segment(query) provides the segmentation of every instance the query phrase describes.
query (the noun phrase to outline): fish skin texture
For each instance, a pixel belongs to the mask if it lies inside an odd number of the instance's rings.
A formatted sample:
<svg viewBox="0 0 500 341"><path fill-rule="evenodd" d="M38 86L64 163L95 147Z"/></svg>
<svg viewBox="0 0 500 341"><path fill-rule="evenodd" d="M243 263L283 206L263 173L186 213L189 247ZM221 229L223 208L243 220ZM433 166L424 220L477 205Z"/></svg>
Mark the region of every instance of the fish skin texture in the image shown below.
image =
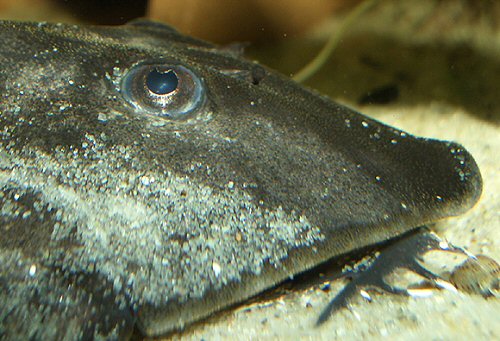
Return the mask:
<svg viewBox="0 0 500 341"><path fill-rule="evenodd" d="M183 35L164 25L140 21L119 27L79 26L61 24L0 22L0 231L0 334L1 338L50 339L123 339L130 336L135 324L144 335L155 336L178 330L236 302L240 302L326 260L366 246L383 242L430 222L467 211L480 198L482 184L480 173L471 155L457 143L416 137L367 117L299 85L281 75L227 50ZM124 97L123 80L129 71L142 64L181 65L201 80L203 99L184 119L158 115Z"/></svg>

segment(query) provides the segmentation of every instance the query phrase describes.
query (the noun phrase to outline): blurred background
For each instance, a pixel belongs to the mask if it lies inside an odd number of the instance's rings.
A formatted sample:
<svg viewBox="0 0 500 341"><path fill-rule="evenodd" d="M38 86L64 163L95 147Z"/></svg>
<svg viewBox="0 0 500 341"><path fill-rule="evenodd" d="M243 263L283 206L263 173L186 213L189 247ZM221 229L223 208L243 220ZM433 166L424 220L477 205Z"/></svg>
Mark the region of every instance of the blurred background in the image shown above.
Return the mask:
<svg viewBox="0 0 500 341"><path fill-rule="evenodd" d="M500 76L500 0L373 0L373 5L345 28L345 21L361 2L354 0L89 0L76 1L52 0L0 0L0 19L117 25L138 17L146 17L172 25L182 32L222 45L234 42L248 43L245 55L290 76L295 74L317 55L332 35L342 30L339 43L319 71L304 84L364 113L417 135L458 141L470 151L480 166L484 181L484 190L481 202L466 215L438 223L434 227L442 236L476 254L484 253L498 260L500 256L499 220L500 204ZM235 319L200 326L189 335L194 339L220 339L231 328L270 339L289 334L294 338L302 336L312 339L333 339L330 330L346 330L341 339L386 339L389 334L394 339L498 339L500 328L498 321L499 301L464 296L439 294L435 300L409 300L410 308L402 302L387 298L387 304L375 314L367 312L362 323L351 316L340 324L332 320L333 326L321 329L310 329L310 317L288 320L301 315L284 314L282 309L305 311L299 300L287 299L287 305L272 305L253 314L235 312ZM329 299L319 292L322 302L311 309L320 309Z"/></svg>
<svg viewBox="0 0 500 341"><path fill-rule="evenodd" d="M488 89L498 88L500 69L500 0L426 0L414 1L380 0L348 27L339 44L321 71L305 83L336 99L355 106L401 104L412 105L437 101L466 108L468 112L487 120L499 123L500 95ZM331 34L340 29L345 18L361 1L355 0L186 0L90 0L82 1L60 0L0 0L0 19L11 19L116 25L138 17L146 17L167 23L184 33L220 44L235 42L249 43L246 55L288 75L294 75L319 52Z"/></svg>
<svg viewBox="0 0 500 341"><path fill-rule="evenodd" d="M279 37L284 34L291 35L301 34L328 17L336 11L354 6L359 0L317 0L313 1L295 0L186 0L182 1L168 0L92 0L82 1L60 0L0 0L0 9L4 17L32 18L36 20L61 20L75 22L84 22L98 24L122 24L134 18L146 16L156 20L167 22L188 34L219 43L225 43L237 40L254 41Z"/></svg>

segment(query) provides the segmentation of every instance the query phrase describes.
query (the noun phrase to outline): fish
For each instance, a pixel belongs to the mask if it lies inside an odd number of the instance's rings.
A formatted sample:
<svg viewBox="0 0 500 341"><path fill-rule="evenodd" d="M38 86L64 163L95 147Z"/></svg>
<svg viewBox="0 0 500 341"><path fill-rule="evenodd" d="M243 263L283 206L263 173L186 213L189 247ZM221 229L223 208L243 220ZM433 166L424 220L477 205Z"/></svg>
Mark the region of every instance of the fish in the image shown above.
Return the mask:
<svg viewBox="0 0 500 341"><path fill-rule="evenodd" d="M468 211L478 200L482 190L481 174L471 154L459 143L418 137L365 116L244 57L238 51L191 38L163 24L141 19L117 27L0 21L0 205L0 337L8 339L128 339L136 329L144 336L159 336L181 329L218 311L249 298L327 260L400 237L430 223Z"/></svg>

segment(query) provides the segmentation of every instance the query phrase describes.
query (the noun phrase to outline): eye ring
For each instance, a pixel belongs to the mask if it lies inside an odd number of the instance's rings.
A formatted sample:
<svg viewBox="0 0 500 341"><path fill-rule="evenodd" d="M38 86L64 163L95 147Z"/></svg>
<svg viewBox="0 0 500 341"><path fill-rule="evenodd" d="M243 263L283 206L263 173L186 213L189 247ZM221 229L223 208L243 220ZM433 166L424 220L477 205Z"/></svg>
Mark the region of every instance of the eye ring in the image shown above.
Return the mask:
<svg viewBox="0 0 500 341"><path fill-rule="evenodd" d="M147 113L166 118L175 119L181 119L189 117L201 107L204 101L205 95L205 89L202 79L189 69L182 65L174 63L142 63L131 68L124 77L121 83L121 91L125 99L136 108Z"/></svg>

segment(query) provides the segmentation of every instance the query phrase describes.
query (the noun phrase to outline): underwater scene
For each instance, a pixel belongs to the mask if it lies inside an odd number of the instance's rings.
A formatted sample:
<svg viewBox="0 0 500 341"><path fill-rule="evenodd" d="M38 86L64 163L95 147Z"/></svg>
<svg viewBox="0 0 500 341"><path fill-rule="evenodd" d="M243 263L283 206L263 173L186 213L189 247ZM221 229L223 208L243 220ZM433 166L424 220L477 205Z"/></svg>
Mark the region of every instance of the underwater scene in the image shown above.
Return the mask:
<svg viewBox="0 0 500 341"><path fill-rule="evenodd" d="M114 1L0 0L0 339L11 340L362 340L489 340L500 339L500 95L500 2L493 0L317 0L185 0Z"/></svg>

